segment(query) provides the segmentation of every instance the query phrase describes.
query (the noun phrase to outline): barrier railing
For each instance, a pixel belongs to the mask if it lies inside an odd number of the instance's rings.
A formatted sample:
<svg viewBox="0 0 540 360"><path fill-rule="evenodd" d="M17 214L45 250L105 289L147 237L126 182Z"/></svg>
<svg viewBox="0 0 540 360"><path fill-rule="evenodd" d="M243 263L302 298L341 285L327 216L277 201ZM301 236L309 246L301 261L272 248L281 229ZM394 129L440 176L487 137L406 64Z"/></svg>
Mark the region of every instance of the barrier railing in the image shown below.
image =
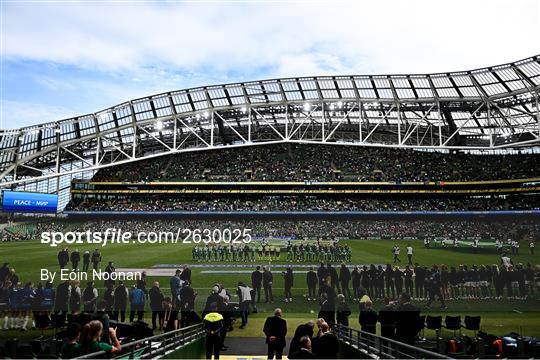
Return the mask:
<svg viewBox="0 0 540 360"><path fill-rule="evenodd" d="M80 359L91 359L107 357L113 359L135 359L158 358L202 338L206 334L202 323L158 335L134 341L126 344L122 344L122 351L117 354L110 354L104 351L97 352L78 357Z"/></svg>
<svg viewBox="0 0 540 360"><path fill-rule="evenodd" d="M374 358L395 359L452 359L451 357L397 341L389 338L339 325L335 325L333 330L339 340L357 349L366 353L366 355Z"/></svg>

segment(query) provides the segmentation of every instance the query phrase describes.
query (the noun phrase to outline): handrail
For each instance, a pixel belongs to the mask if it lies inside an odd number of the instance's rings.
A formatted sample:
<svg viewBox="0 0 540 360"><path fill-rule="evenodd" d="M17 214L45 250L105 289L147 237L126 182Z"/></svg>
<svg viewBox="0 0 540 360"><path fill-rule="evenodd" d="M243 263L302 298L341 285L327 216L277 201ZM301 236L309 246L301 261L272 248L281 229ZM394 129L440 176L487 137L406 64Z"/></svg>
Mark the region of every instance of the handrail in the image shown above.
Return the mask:
<svg viewBox="0 0 540 360"><path fill-rule="evenodd" d="M445 355L407 344L399 341L360 330L354 329L337 324L333 327L334 332L338 339L370 354L374 355L379 358L392 359L453 359Z"/></svg>
<svg viewBox="0 0 540 360"><path fill-rule="evenodd" d="M114 359L126 356L131 359L135 358L135 353L142 352L138 358L154 358L162 356L171 351L177 349L179 345L185 345L193 341L201 338L205 333L204 328L202 323L200 323L165 333L130 342L126 344L122 344L122 351L108 358ZM109 355L107 351L100 351L77 357L80 359L94 359ZM161 343L160 346L153 346L157 343Z"/></svg>

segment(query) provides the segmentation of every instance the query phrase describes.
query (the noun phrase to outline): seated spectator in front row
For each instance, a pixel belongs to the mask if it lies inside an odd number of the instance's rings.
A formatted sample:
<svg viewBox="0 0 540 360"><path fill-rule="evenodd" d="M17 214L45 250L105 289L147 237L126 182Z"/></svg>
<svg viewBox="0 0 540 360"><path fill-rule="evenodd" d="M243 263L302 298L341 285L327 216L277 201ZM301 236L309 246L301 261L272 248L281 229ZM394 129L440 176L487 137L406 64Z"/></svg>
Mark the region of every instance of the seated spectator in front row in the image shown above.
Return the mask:
<svg viewBox="0 0 540 360"><path fill-rule="evenodd" d="M117 353L121 351L121 345L116 335L115 329L109 327L109 333L110 339L113 345L99 341L101 338L103 330L103 326L101 322L97 320L92 320L83 327L81 343L81 355L90 354L96 352L104 351L111 354Z"/></svg>
<svg viewBox="0 0 540 360"><path fill-rule="evenodd" d="M67 333L67 337L61 348L60 353L60 357L63 359L69 359L76 358L81 355L81 347L79 343L81 328L80 324L76 323L70 323L67 327L66 331Z"/></svg>
<svg viewBox="0 0 540 360"><path fill-rule="evenodd" d="M374 334L376 333L376 325L378 318L377 312L373 310L372 305L373 305L371 300L367 300L364 304L364 309L360 310L359 318L359 322L361 326L361 330L367 332Z"/></svg>
<svg viewBox="0 0 540 360"><path fill-rule="evenodd" d="M314 351L317 358L326 359L333 359L337 358L337 355L339 346L339 342L337 338L330 330L330 326L324 321L320 326L320 335L312 341L314 341L313 347Z"/></svg>
<svg viewBox="0 0 540 360"><path fill-rule="evenodd" d="M294 359L313 359L317 358L313 354L311 350L311 340L308 336L304 336L299 339L300 345L300 349L292 353L289 357L289 358Z"/></svg>

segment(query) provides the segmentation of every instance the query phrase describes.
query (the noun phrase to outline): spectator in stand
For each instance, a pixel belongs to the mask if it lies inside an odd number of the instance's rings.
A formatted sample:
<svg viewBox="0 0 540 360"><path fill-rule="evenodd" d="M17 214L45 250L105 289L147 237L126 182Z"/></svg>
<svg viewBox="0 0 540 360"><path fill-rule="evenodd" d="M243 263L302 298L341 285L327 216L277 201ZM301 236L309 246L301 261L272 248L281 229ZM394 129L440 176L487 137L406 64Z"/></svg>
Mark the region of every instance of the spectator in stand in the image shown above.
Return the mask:
<svg viewBox="0 0 540 360"><path fill-rule="evenodd" d="M320 334L314 341L314 351L316 358L323 359L336 359L338 354L339 346L339 342L336 336L330 331L330 327L328 323L325 322L321 324L320 329L321 329Z"/></svg>
<svg viewBox="0 0 540 360"><path fill-rule="evenodd" d="M69 359L78 358L81 354L81 346L79 343L81 332L81 328L80 324L76 323L69 323L66 329L66 340L64 341L60 350L60 357L63 359Z"/></svg>
<svg viewBox="0 0 540 360"><path fill-rule="evenodd" d="M101 322L97 320L93 320L83 326L81 341L81 353L82 355L103 351L107 352L107 355L110 356L121 351L121 345L116 335L116 331L112 328L109 329L109 335L112 346L108 343L98 341L102 338L103 326Z"/></svg>
<svg viewBox="0 0 540 360"><path fill-rule="evenodd" d="M289 358L291 358L291 355L299 351L302 345L300 340L304 337L308 337L310 340L313 336L314 327L315 323L311 320L306 323L298 325L289 346Z"/></svg>
<svg viewBox="0 0 540 360"><path fill-rule="evenodd" d="M101 322L103 326L102 336L100 341L105 343L109 343L109 325L110 321L109 316L106 312L106 308L107 304L105 300L100 300L97 304L97 308L95 313L92 316L92 320L97 320Z"/></svg>
<svg viewBox="0 0 540 360"><path fill-rule="evenodd" d="M307 336L304 336L299 339L299 345L300 343L299 349L294 352L290 353L289 358L294 359L314 359L317 357L312 353L311 348L311 338Z"/></svg>
<svg viewBox="0 0 540 360"><path fill-rule="evenodd" d="M376 325L378 318L378 313L373 310L372 305L373 305L371 299L365 302L364 308L360 310L359 317L359 323L361 327L361 330L367 332L375 334L376 332Z"/></svg>

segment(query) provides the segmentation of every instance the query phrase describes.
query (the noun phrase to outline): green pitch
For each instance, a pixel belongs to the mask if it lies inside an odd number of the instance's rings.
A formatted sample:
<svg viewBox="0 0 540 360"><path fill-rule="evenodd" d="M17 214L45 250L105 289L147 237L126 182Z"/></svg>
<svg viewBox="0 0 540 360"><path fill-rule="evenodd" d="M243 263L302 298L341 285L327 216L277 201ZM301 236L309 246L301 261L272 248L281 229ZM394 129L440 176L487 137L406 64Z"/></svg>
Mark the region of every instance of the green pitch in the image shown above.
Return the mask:
<svg viewBox="0 0 540 360"><path fill-rule="evenodd" d="M448 309L443 311L433 308L429 311L424 310L424 314L457 315L482 315L482 329L499 335L512 331L521 332L528 335L540 336L540 294L536 294L533 299L524 300L457 300L448 302ZM292 334L297 324L316 317L318 310L317 302L308 302L304 297L307 292L304 273L296 273L293 294L294 301L290 303L283 303L283 287L280 272L285 261L285 254L281 254L281 259L272 261L274 277L274 302L270 304L259 304L259 313L251 315L249 325L244 329L238 329L238 323L230 336L253 336L262 335L261 329L265 317L270 315L275 307L282 307L289 324L289 330ZM117 268L150 268L157 264L192 264L190 246L180 244L146 245L137 244L119 245L114 244L100 249L104 260L100 266L104 269L108 261L113 261ZM43 245L37 241L31 241L0 244L0 262L8 261L11 267L15 268L22 282L39 281L40 268L46 268L52 271L59 270L56 257L58 249ZM480 248L475 255L470 247L424 249L421 241L411 241L415 251L414 262L429 266L434 263L455 266L462 264L499 264L499 257L493 247ZM204 268L192 267L193 286L198 293L196 310L200 311L211 288L215 282L223 283L233 296L232 301L236 301L235 290L238 281L244 281L249 284L251 268L245 269L246 273L232 272L242 270L208 264ZM386 264L392 260L391 249L395 242L384 240L351 240L346 242L352 249L352 264ZM514 263L540 263L540 255L529 255L528 249L522 248L520 256L512 256ZM174 275L172 270L170 275L162 277L149 277L148 284L156 280L160 282L163 293L169 295L169 276ZM352 327L358 328L358 304L350 302L353 313L350 319ZM408 242L400 241L402 267L406 264L406 256L403 251ZM257 260L253 265L269 265L269 260ZM79 251L93 250L94 246L78 246ZM375 302L375 308L379 309L382 305ZM423 303L416 301L417 306L423 307ZM103 284L97 283L98 288L102 288ZM427 331L425 335L433 335Z"/></svg>

